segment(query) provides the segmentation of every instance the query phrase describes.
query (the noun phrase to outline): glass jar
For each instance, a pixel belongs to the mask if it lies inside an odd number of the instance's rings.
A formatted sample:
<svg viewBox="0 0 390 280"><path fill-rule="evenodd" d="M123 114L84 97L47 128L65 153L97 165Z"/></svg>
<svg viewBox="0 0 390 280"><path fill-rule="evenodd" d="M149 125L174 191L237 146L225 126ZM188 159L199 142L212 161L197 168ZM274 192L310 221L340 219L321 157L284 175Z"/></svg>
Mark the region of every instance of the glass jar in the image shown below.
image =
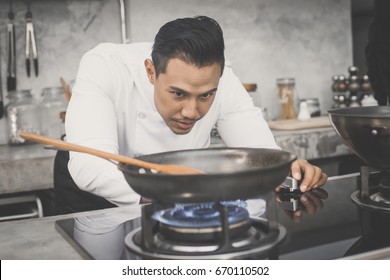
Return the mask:
<svg viewBox="0 0 390 280"><path fill-rule="evenodd" d="M295 119L297 118L297 114L296 112L294 99L295 79L293 78L278 78L277 81L278 91L278 95L280 106L280 119L284 120L285 119Z"/></svg>
<svg viewBox="0 0 390 280"><path fill-rule="evenodd" d="M253 83L254 84L243 84L244 88L245 88L252 99L254 106L260 108L261 111L264 119L267 120L268 120L267 112L267 108L266 108L263 106L262 97L258 90L257 84Z"/></svg>
<svg viewBox="0 0 390 280"><path fill-rule="evenodd" d="M42 89L42 93L41 108L42 108L40 116L41 120L42 133L48 137L57 138L61 138L62 135L65 134L65 128L63 120L63 116L66 110L67 106L67 101L63 89L60 87L50 87Z"/></svg>
<svg viewBox="0 0 390 280"><path fill-rule="evenodd" d="M35 98L32 95L30 90L19 90L15 91L10 91L8 96L9 102L6 106L6 115L8 123L9 139L9 145L16 145L29 143L18 135L22 131L39 134L40 132L40 123L39 114L40 110L39 105Z"/></svg>

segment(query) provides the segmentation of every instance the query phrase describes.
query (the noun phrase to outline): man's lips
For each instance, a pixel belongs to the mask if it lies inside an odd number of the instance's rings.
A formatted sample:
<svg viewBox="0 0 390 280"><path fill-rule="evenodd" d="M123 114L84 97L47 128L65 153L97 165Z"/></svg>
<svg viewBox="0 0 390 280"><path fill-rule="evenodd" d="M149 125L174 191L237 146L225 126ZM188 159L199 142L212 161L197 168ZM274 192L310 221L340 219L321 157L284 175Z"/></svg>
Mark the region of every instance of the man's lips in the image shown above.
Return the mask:
<svg viewBox="0 0 390 280"><path fill-rule="evenodd" d="M193 127L196 122L197 121L182 121L176 120L176 122L178 125L180 129L187 130Z"/></svg>

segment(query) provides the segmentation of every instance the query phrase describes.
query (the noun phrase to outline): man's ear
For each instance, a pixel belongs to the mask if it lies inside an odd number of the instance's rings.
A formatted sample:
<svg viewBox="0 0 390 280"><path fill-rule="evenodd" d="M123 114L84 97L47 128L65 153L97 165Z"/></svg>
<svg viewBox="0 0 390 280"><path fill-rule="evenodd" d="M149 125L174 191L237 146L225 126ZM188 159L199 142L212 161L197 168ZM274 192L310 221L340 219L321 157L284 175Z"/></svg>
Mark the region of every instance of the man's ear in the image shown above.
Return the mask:
<svg viewBox="0 0 390 280"><path fill-rule="evenodd" d="M154 85L156 77L155 76L155 68L153 63L150 59L146 59L144 62L145 68L148 78L150 82L150 83Z"/></svg>

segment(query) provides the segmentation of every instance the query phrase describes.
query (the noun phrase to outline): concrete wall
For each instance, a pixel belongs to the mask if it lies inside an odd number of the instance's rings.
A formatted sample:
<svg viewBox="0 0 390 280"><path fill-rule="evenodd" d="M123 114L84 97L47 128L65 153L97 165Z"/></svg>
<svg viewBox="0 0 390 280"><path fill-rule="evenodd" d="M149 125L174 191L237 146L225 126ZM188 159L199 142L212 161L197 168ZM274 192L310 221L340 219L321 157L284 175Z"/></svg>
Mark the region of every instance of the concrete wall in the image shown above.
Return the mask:
<svg viewBox="0 0 390 280"><path fill-rule="evenodd" d="M256 105L267 107L271 118L276 116L278 110L276 85L275 80L280 77L295 77L298 93L300 98L319 97L323 113L332 106L331 75L345 73L352 62L352 49L350 0L197 0L126 0L128 37L131 42L151 41L161 25L170 20L180 17L204 14L214 18L220 23L224 31L226 46L226 57L243 82L258 84L258 92L253 95ZM59 86L59 76L69 81L75 77L81 55L100 42L121 42L119 4L118 0L75 1L33 0L31 8L33 14L38 46L40 73L38 77L26 77L24 51L25 45L24 32L26 5L24 1L13 1L14 5L17 42L17 72L19 89L32 89L38 97L42 88L50 86ZM6 25L9 6L8 1L0 0L0 35L2 88L5 94L6 68Z"/></svg>

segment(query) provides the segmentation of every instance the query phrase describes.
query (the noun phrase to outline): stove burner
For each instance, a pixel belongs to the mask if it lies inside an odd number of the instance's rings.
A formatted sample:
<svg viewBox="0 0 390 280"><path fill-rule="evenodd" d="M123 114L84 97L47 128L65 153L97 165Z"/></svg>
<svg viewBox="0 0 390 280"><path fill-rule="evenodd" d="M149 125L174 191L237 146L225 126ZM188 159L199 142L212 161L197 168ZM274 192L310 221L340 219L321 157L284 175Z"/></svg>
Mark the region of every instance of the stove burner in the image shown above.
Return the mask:
<svg viewBox="0 0 390 280"><path fill-rule="evenodd" d="M217 227L221 227L221 220L218 208L218 204L214 203L195 203L193 204L176 204L175 208L165 209L157 212L152 215L152 218L163 224L174 227L187 228L194 228ZM245 201L238 200L236 201L228 201L220 202L221 205L227 208L228 212L228 220L229 224L236 224L249 219L249 212L245 209L246 205Z"/></svg>
<svg viewBox="0 0 390 280"><path fill-rule="evenodd" d="M387 170L380 173L381 177L379 183L375 184L374 186L370 186L370 167L364 166L361 169L361 189L351 194L351 198L357 205L365 209L373 211L378 211L388 213L390 213L390 174Z"/></svg>
<svg viewBox="0 0 390 280"><path fill-rule="evenodd" d="M142 230L138 229L134 230L127 235L125 239L125 243L128 249L134 253L148 259L231 259L260 258L265 258L269 257L270 250L282 241L286 235L286 231L284 227L280 225L274 231L269 231L267 221L259 218L253 218L251 221L251 227L245 234L231 238L231 244L221 244L217 241L213 242L205 242L193 240L192 242L185 242L169 240L164 235L157 233L153 239L155 246L152 250L145 250L142 241Z"/></svg>
<svg viewBox="0 0 390 280"><path fill-rule="evenodd" d="M381 179L379 185L379 190L381 194L382 197L386 199L389 204L390 204L390 175L387 171L384 176Z"/></svg>
<svg viewBox="0 0 390 280"><path fill-rule="evenodd" d="M141 227L130 232L125 239L125 243L130 251L148 259L217 259L248 258L252 256L266 258L272 248L283 240L286 234L285 229L270 218L273 214L269 214L269 220L258 218L250 219L247 210L242 207L246 203L242 201L199 204L188 204L176 206L153 203L142 207ZM197 224L191 226L191 221ZM208 218L202 218L203 214ZM176 218L171 220L172 216Z"/></svg>
<svg viewBox="0 0 390 280"><path fill-rule="evenodd" d="M173 208L161 210L153 214L152 218L160 223L159 232L168 239L173 240L189 241L194 240L215 240L220 238L222 230L222 221L220 213L220 207L225 207L227 211L229 228L231 236L235 236L244 232L250 228L249 213L245 208L246 204L244 201L239 200L235 201L226 201L218 203L210 203L178 204Z"/></svg>

